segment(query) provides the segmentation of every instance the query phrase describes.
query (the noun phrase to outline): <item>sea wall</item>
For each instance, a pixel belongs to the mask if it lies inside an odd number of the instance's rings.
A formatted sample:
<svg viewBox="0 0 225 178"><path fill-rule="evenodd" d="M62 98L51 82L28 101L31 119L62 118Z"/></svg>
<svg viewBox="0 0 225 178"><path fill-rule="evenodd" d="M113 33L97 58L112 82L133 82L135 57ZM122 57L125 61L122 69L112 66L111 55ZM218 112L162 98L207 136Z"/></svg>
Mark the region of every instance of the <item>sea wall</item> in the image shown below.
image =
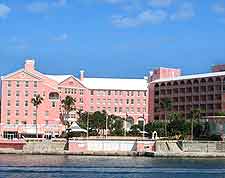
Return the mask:
<svg viewBox="0 0 225 178"><path fill-rule="evenodd" d="M143 141L141 140L70 140L69 145L69 152L71 153L75 153L94 152L116 153L129 152L154 152L155 150L155 142L150 140Z"/></svg>

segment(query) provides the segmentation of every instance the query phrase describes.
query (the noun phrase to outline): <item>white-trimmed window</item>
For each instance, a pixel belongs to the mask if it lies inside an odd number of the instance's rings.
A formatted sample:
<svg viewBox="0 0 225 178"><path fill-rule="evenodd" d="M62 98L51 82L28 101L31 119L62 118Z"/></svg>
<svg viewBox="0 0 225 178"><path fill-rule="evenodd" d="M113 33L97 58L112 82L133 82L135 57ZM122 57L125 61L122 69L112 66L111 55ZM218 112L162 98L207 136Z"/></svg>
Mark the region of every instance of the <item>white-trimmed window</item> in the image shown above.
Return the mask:
<svg viewBox="0 0 225 178"><path fill-rule="evenodd" d="M11 81L7 81L7 86L10 88L12 86L12 82Z"/></svg>
<svg viewBox="0 0 225 178"><path fill-rule="evenodd" d="M26 89L25 93L25 97L28 97L29 95L29 93Z"/></svg>
<svg viewBox="0 0 225 178"><path fill-rule="evenodd" d="M7 110L7 116L10 116L11 115L11 111L9 110Z"/></svg>
<svg viewBox="0 0 225 178"><path fill-rule="evenodd" d="M19 107L20 103L20 101L18 100L16 100L16 107Z"/></svg>
<svg viewBox="0 0 225 178"><path fill-rule="evenodd" d="M25 105L24 103L25 107L28 107L28 102L29 104L28 100L25 100Z"/></svg>
<svg viewBox="0 0 225 178"><path fill-rule="evenodd" d="M16 116L19 116L19 110L16 110Z"/></svg>
<svg viewBox="0 0 225 178"><path fill-rule="evenodd" d="M16 87L19 88L20 86L20 81L16 81Z"/></svg>
<svg viewBox="0 0 225 178"><path fill-rule="evenodd" d="M28 116L28 110L25 110L25 111L24 115L27 116Z"/></svg>
<svg viewBox="0 0 225 178"><path fill-rule="evenodd" d="M7 102L7 106L10 107L11 105L11 101L9 99Z"/></svg>
<svg viewBox="0 0 225 178"><path fill-rule="evenodd" d="M123 102L123 99L120 99L120 103L122 106Z"/></svg>
<svg viewBox="0 0 225 178"><path fill-rule="evenodd" d="M131 99L131 103L133 106L134 102L134 99Z"/></svg>
<svg viewBox="0 0 225 178"><path fill-rule="evenodd" d="M17 90L16 93L16 97L19 97L20 95L20 91Z"/></svg>
<svg viewBox="0 0 225 178"><path fill-rule="evenodd" d="M126 104L129 104L129 99L127 99L126 102Z"/></svg>
<svg viewBox="0 0 225 178"><path fill-rule="evenodd" d="M9 98L11 95L11 90L8 90L7 95Z"/></svg>
<svg viewBox="0 0 225 178"><path fill-rule="evenodd" d="M29 87L29 81L25 81L25 87Z"/></svg>

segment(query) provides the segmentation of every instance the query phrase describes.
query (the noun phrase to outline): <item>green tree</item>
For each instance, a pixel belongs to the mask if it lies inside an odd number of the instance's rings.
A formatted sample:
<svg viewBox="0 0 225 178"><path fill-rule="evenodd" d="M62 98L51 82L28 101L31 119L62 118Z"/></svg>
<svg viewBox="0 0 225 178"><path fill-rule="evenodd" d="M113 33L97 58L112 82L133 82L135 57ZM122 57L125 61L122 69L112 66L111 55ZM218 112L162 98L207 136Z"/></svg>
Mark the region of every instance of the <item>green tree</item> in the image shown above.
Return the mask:
<svg viewBox="0 0 225 178"><path fill-rule="evenodd" d="M39 95L37 95L33 98L31 100L32 103L35 108L36 116L36 138L38 138L38 110L40 103L41 105L44 99L38 94Z"/></svg>
<svg viewBox="0 0 225 178"><path fill-rule="evenodd" d="M169 98L165 98L165 100L164 98L160 104L161 105L161 109L164 113L164 123L165 137L167 137L167 120L168 118L167 117L170 110L171 112L172 104L172 103L170 99Z"/></svg>
<svg viewBox="0 0 225 178"><path fill-rule="evenodd" d="M69 142L69 130L68 130L70 126L70 122L68 121L69 117L68 117L70 112L74 110L76 110L75 105L76 101L73 97L69 96L66 96L65 99L64 99L60 102L62 103L62 107L64 110L63 118L64 124L66 127L66 141L65 150L68 150Z"/></svg>
<svg viewBox="0 0 225 178"><path fill-rule="evenodd" d="M190 112L191 120L191 140L193 140L194 132L194 120L200 119L201 111L200 109L195 109Z"/></svg>
<svg viewBox="0 0 225 178"><path fill-rule="evenodd" d="M160 138L161 137L165 134L164 122L160 121L156 121L158 120L151 122L145 125L145 131L149 133L150 137L155 130Z"/></svg>

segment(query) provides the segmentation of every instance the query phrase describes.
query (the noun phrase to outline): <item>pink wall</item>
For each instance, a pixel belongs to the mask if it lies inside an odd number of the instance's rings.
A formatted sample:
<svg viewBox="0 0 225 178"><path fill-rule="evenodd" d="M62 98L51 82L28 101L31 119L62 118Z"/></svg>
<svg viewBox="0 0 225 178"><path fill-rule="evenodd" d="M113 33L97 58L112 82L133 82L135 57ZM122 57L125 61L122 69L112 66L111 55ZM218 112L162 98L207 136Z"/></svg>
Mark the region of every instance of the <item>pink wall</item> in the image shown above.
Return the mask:
<svg viewBox="0 0 225 178"><path fill-rule="evenodd" d="M2 99L1 128L0 132L2 136L4 131L17 131L21 133L26 132L27 129L35 128L34 120L37 118L32 114L35 110L31 102L31 100L35 94L40 94L44 99L43 103L39 106L38 113L38 132L44 134L44 132L53 132L61 133L64 129L64 128L60 120L61 100L65 98L65 96L70 95L76 98L76 108L91 112L106 110L107 113L117 115L122 117L126 117L126 112L128 116L135 118L133 123L137 123L139 118L144 115L146 123L148 122L148 93L147 89L142 91L118 91L110 90L111 94L108 96L108 90L94 90L92 95L92 90L85 87L80 79L74 77L70 77L60 83L47 77L47 76L35 70L35 62L29 59L25 64L24 68L14 73L5 76L2 81ZM50 100L48 95L52 92L57 92L60 97L56 100ZM68 89L73 89L73 92L68 93ZM26 81L29 82L29 87L26 86ZM28 96L25 96L25 91L28 91ZM11 92L11 96L8 96L9 89ZM17 101L19 102L19 106L15 106ZM28 102L28 106L24 106L26 101ZM51 107L53 102L55 103L55 107ZM37 81L37 87L33 86ZM17 92L19 92L19 96L15 96ZM131 100L135 100L132 105ZM129 104L126 103L129 98ZM8 115L8 111L10 111L10 115ZM10 120L10 124L6 123ZM10 81L10 87L8 85ZM17 85L19 81L19 87ZM129 92L129 96L126 94ZM23 123L26 122L26 125Z"/></svg>

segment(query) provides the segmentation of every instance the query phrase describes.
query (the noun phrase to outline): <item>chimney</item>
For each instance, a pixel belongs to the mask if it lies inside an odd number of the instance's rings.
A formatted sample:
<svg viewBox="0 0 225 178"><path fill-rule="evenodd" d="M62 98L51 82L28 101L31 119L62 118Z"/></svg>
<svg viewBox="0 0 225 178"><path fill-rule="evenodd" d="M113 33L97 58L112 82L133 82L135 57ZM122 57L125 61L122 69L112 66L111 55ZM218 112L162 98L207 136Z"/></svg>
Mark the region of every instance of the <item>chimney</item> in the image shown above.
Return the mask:
<svg viewBox="0 0 225 178"><path fill-rule="evenodd" d="M84 79L84 70L80 70L80 81L83 81Z"/></svg>
<svg viewBox="0 0 225 178"><path fill-rule="evenodd" d="M27 60L25 62L25 68L24 66L25 71L31 72L35 70L35 60L31 59Z"/></svg>

